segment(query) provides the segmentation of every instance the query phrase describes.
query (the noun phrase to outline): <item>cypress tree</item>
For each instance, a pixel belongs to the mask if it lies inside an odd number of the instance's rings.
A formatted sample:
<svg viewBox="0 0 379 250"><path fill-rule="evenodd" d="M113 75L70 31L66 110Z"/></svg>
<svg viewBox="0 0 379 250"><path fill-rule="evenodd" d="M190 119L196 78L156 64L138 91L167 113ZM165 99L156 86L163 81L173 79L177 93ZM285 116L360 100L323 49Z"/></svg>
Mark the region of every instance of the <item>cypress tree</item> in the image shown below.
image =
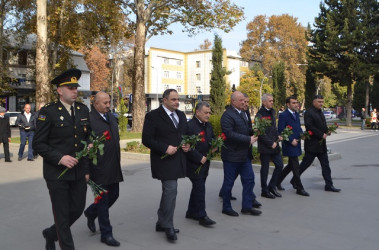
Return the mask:
<svg viewBox="0 0 379 250"><path fill-rule="evenodd" d="M280 63L275 64L272 71L273 89L274 106L277 111L281 106L285 106L286 92L286 81L284 73L285 69L285 66L283 62L278 62Z"/></svg>
<svg viewBox="0 0 379 250"><path fill-rule="evenodd" d="M213 114L218 115L222 114L224 110L225 106L226 80L225 82L226 69L222 66L223 58L222 40L216 33L214 41L214 46L212 52L212 62L213 68L211 73L210 88L210 103Z"/></svg>

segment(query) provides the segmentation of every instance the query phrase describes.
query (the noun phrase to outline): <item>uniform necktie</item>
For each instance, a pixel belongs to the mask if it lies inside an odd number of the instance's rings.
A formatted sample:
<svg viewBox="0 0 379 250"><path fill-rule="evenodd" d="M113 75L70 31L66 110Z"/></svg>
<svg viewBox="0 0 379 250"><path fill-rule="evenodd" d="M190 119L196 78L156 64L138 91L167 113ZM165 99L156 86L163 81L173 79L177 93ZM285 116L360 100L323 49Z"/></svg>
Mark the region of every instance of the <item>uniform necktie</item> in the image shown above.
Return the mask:
<svg viewBox="0 0 379 250"><path fill-rule="evenodd" d="M70 107L71 115L71 116L73 123L75 123L75 119L74 108L73 106Z"/></svg>
<svg viewBox="0 0 379 250"><path fill-rule="evenodd" d="M240 114L246 123L248 121L247 116L245 112L241 111Z"/></svg>
<svg viewBox="0 0 379 250"><path fill-rule="evenodd" d="M173 111L170 115L176 128L178 127L178 122L175 117Z"/></svg>
<svg viewBox="0 0 379 250"><path fill-rule="evenodd" d="M108 122L108 116L106 112L105 114L104 112L103 117L105 120L106 121Z"/></svg>
<svg viewBox="0 0 379 250"><path fill-rule="evenodd" d="M296 120L296 117L295 113L292 113L293 118Z"/></svg>

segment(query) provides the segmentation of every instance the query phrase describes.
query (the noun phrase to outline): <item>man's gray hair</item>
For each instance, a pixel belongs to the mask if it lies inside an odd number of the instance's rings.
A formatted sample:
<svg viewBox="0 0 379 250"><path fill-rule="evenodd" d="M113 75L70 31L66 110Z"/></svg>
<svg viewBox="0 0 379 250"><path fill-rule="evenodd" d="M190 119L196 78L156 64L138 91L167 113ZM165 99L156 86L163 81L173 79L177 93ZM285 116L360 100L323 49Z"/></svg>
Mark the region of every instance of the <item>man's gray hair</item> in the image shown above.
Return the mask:
<svg viewBox="0 0 379 250"><path fill-rule="evenodd" d="M210 108L210 104L209 103L204 101L199 101L201 102L198 102L195 108L195 110L201 110L204 106L208 108Z"/></svg>
<svg viewBox="0 0 379 250"><path fill-rule="evenodd" d="M272 96L274 95L266 93L264 94L263 94L261 99L262 101L262 102L267 100L269 96L270 97L274 97Z"/></svg>

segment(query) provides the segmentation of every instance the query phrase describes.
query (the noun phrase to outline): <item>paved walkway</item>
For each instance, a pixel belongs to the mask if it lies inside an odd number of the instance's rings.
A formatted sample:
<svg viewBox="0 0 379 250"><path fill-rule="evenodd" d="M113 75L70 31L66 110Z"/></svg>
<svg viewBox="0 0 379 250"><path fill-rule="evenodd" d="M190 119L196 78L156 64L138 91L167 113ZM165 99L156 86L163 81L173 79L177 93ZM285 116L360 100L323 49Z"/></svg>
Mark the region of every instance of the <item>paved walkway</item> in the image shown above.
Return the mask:
<svg viewBox="0 0 379 250"><path fill-rule="evenodd" d="M180 179L175 217L175 226L181 229L176 243L167 242L163 233L155 233L154 226L157 218L156 213L161 191L160 182L151 178L149 162L122 158L122 165L125 181L121 185L120 198L111 210L111 218L115 238L122 242L119 249L140 250L187 250L191 249L230 250L234 249L259 250L291 250L295 249L306 250L378 250L379 215L378 211L379 203L377 192L378 188L379 168L377 153L379 132L363 131L342 131L331 137L328 143L332 151L341 153L342 159L331 162L333 179L336 187L342 188L342 192L337 194L323 191L324 182L319 167L313 167L306 171L302 177L304 186L311 196L303 197L296 195L287 178L284 182L283 198L273 200L257 197L262 204L263 214L258 217L243 215L232 217L221 214L221 203L218 197L218 192L222 182L223 174L221 169L211 169L207 184L207 211L209 216L218 223L212 228L206 228L198 225L195 221L184 218L190 191L190 183L188 179ZM53 219L47 189L42 176L42 160L40 156L35 162L19 161L13 156L13 163L6 163L0 158L0 250L44 249L44 241L40 230L52 223ZM76 249L83 250L101 250L109 248L100 242L99 231L95 234L90 233L83 215L72 227ZM241 210L241 184L237 180L232 193L238 198L232 204L236 211ZM256 174L255 194L260 194L259 174ZM89 190L87 197L87 204L94 199ZM19 145L11 145L11 150L15 155Z"/></svg>

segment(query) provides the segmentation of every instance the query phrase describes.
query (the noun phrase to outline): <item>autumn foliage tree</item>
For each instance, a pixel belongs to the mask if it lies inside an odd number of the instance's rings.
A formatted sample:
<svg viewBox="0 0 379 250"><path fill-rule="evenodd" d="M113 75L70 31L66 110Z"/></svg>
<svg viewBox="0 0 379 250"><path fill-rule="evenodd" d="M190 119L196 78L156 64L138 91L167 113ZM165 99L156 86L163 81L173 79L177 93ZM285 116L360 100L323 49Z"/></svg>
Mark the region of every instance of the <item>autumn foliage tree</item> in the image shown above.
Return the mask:
<svg viewBox="0 0 379 250"><path fill-rule="evenodd" d="M110 76L110 70L107 65L108 62L106 54L102 52L98 46L94 46L90 49L84 49L80 51L85 54L85 60L89 69L90 69L91 73L90 80L91 78L91 91L104 91L108 90L108 84Z"/></svg>
<svg viewBox="0 0 379 250"><path fill-rule="evenodd" d="M307 41L305 35L306 29L293 17L287 14L278 16L274 15L269 18L263 15L256 16L247 26L247 39L243 41L240 51L240 55L246 60L261 61L265 73L271 74L273 68L276 63L280 61L284 62L284 74L285 78L289 83L289 94L296 94L301 100L304 95L305 73L306 67L300 64L306 64L306 59Z"/></svg>

